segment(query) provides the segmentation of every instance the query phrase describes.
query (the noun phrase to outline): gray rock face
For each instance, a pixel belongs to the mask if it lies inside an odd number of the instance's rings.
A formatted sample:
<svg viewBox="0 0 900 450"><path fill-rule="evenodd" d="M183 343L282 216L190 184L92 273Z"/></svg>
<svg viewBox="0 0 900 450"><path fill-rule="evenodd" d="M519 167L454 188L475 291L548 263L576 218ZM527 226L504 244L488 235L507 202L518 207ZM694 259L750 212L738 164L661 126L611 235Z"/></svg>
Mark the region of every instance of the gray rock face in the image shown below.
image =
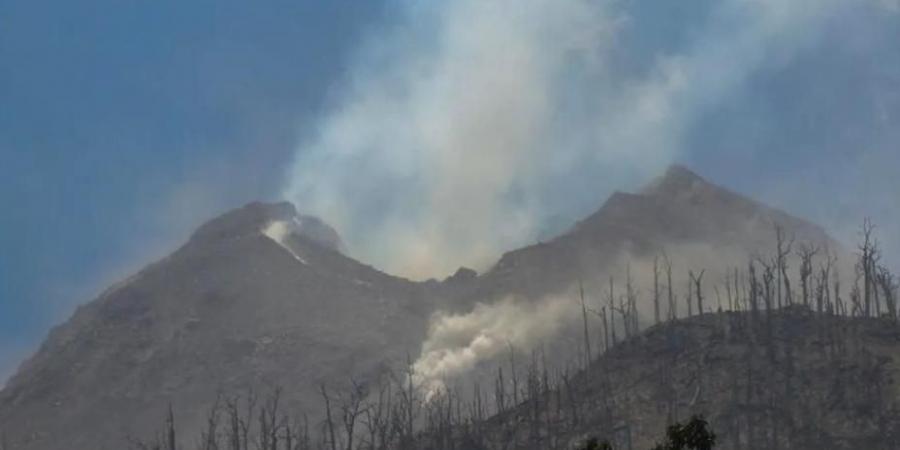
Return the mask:
<svg viewBox="0 0 900 450"><path fill-rule="evenodd" d="M53 330L38 352L22 366L0 395L0 423L17 449L87 449L120 448L126 436L145 437L154 434L167 406L171 401L185 430L193 428L217 391L242 392L248 387L289 386L292 397L285 399L291 407L318 415L318 384L346 381L350 373L363 379L378 377L389 364L419 350L430 308L422 286L380 273L302 235L289 235L284 239L291 252L260 232L269 222L296 217L291 205L255 203L224 215L202 226L181 249L102 294L98 299L78 309L70 320Z"/></svg>
<svg viewBox="0 0 900 450"><path fill-rule="evenodd" d="M600 210L552 241L507 253L483 276L465 268L444 282L416 283L388 275L343 255L339 234L321 220L299 215L293 205L254 203L223 215L200 227L184 246L78 309L69 320L52 331L37 353L25 363L0 394L0 421L13 447L31 450L120 448L125 437L154 434L169 402L175 407L182 429L196 428L216 391L232 392L275 385L290 387L285 406L318 415L317 385L345 380L351 375L371 380L420 350L431 314L437 307L464 310L474 303L510 294L534 298L547 293L563 291L578 281L620 262L623 251L643 257L665 249L700 245L712 253L737 251L747 254L767 248L772 242L772 223L780 223L789 233L812 240L832 242L820 228L713 185L685 169L676 167L639 194L614 194Z"/></svg>
<svg viewBox="0 0 900 450"><path fill-rule="evenodd" d="M502 256L498 263L480 278L480 282L470 293L470 301L512 294L528 298L534 298L561 291L579 279L601 292L605 276L615 272L619 276L627 262L644 265L655 256L666 252L685 273L687 269L745 267L751 256L771 254L775 249L775 226L781 227L786 238L828 247L838 253L844 253L840 246L821 227L762 204L709 182L684 167L673 166L637 194L615 192L595 213L574 225L568 232L552 240L510 252Z"/></svg>

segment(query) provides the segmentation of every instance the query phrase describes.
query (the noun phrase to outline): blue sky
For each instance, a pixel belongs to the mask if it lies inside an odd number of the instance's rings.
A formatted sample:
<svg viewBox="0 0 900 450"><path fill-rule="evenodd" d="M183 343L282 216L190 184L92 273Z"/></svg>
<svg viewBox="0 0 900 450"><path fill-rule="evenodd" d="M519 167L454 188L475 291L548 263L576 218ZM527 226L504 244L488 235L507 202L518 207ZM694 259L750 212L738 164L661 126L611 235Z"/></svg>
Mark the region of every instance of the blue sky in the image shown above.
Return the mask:
<svg viewBox="0 0 900 450"><path fill-rule="evenodd" d="M444 148L468 157L451 143L482 144L458 139L435 142L407 131L423 124L416 116L433 113L443 123L460 119L443 111L493 110L494 104L456 102L460 90L498 75L461 54L491 60L518 44L538 70L515 73L504 85L536 75L526 89L544 92L533 115L514 116L507 132L579 162L568 167L542 150L502 153L511 168L509 183L475 186L496 195L484 208L529 218L500 237L481 233L495 227L495 216L473 224L461 234L511 246L533 238L534 231L570 222L589 212L616 187L632 188L672 161L682 162L720 182L823 224L842 239L852 238L854 226L869 214L880 224L888 260L900 261L900 180L900 16L893 0L786 2L801 7L783 11L770 0L755 0L747 11L733 6L741 2L598 2L529 0L520 4L538 12L497 15L468 0L442 2L314 1L0 1L0 277L0 375L7 373L59 321L105 286L175 248L197 224L223 210L256 199L288 198L340 225L365 259L402 271L380 248L367 247L362 217L386 224L375 231L396 236L399 230L426 228L453 215L436 215L424 200L387 191L354 195L351 188L412 183L438 199L454 199L458 185L426 186L428 179L459 176L438 165ZM639 94L666 88L661 104L668 118L661 124L606 108L617 92L633 88ZM359 140L383 149L346 148L372 158L368 172L346 176L361 160L334 157L335 136L357 133L361 123L374 124ZM587 11L600 28L570 37L591 42L553 47L532 33L579 29L570 22ZM636 128L638 136L595 136L581 132L610 123ZM551 124L537 141L519 124L537 117ZM460 235L440 232L420 237L437 249ZM530 172L533 159L561 164L559 173ZM444 97L411 93L423 85L448 90ZM448 258L453 265L484 257L470 252ZM618 145L635 149L609 154L594 149ZM520 101L523 96L514 89L497 101ZM412 157L411 174L392 170ZM332 196L310 190L310 184L339 193ZM514 180L532 175L541 181L524 185ZM812 5L821 5L821 14L800 13ZM350 211L339 214L331 209L336 201ZM387 103L376 93L383 88L392 95ZM385 121L382 107L390 107L392 121Z"/></svg>

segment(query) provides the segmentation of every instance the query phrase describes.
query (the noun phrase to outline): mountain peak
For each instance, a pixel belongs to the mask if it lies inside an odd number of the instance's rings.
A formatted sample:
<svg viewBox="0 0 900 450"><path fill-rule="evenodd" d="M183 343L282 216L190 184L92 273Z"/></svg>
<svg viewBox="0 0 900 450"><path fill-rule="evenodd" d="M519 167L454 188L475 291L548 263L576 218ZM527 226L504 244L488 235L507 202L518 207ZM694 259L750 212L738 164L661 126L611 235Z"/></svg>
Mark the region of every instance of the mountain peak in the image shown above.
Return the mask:
<svg viewBox="0 0 900 450"><path fill-rule="evenodd" d="M225 239L258 232L272 222L277 221L290 221L297 217L297 210L290 202L269 203L259 202L253 202L241 207L227 212L207 222L198 228L191 237L192 241L205 241Z"/></svg>
<svg viewBox="0 0 900 450"><path fill-rule="evenodd" d="M321 246L338 251L343 251L343 244L338 232L325 222L314 216L299 214L294 205L288 202L265 203L256 201L225 213L203 224L191 237L191 241L215 241L263 232L271 238L272 230L280 236L277 240L292 235L298 236L309 240ZM273 229L273 224L278 226Z"/></svg>
<svg viewBox="0 0 900 450"><path fill-rule="evenodd" d="M690 193L706 187L712 186L709 182L691 170L684 166L679 164L674 164L669 166L662 176L655 179L641 190L641 194L654 196L665 195L677 195L681 193Z"/></svg>

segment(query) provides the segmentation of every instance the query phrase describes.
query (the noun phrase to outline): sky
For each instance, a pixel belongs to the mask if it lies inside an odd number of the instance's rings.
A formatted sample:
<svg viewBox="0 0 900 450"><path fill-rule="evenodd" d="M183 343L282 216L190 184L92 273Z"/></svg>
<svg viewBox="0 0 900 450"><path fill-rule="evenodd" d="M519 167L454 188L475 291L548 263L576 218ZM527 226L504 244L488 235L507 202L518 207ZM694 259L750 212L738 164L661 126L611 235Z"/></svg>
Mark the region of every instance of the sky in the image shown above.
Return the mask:
<svg viewBox="0 0 900 450"><path fill-rule="evenodd" d="M0 0L0 309L0 379L32 352L50 329L107 286L176 248L205 219L249 201L285 199L337 226L355 257L395 273L417 278L444 276L461 264L483 269L502 252L554 233L595 210L614 189L634 189L677 161L715 181L821 224L840 239L851 242L864 216L873 217L888 261L900 263L900 4L895 0L699 0L691 2L551 0L236 1Z"/></svg>

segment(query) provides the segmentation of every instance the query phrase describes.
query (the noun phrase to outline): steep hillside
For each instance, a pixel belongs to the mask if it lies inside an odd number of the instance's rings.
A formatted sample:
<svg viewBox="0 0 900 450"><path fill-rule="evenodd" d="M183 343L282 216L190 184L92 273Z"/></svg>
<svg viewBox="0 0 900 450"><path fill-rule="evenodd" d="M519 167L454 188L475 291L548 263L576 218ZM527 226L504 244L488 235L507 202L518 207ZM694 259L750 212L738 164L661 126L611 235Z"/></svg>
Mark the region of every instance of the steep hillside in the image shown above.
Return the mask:
<svg viewBox="0 0 900 450"><path fill-rule="evenodd" d="M515 293L531 299L564 290L580 279L589 284L598 283L593 290L603 292L604 275L619 274L627 262L646 265L655 256L666 252L684 269L707 269L745 266L751 256L769 254L775 250L775 226L781 227L785 236L799 243L804 242L830 248L839 252L841 247L818 226L757 202L707 181L683 166L671 166L662 176L637 193L614 193L597 212L579 222L568 232L550 241L507 253L484 275L470 295L473 300Z"/></svg>
<svg viewBox="0 0 900 450"><path fill-rule="evenodd" d="M126 436L143 436L156 431L157 420L170 402L181 412L182 426L190 430L201 417L201 410L219 390L233 392L274 385L295 387L287 404L319 405L316 389L320 383L346 379L350 375L374 379L393 361L403 361L408 352L417 352L431 308L421 285L394 278L356 262L322 244L335 240L314 240L301 231L276 235L284 245L263 233L274 223L291 224L297 216L291 205L252 204L205 224L174 254L108 290L95 301L79 309L69 321L54 330L34 357L28 360L0 394L0 421L15 449L86 449L119 448ZM314 237L324 234L318 223Z"/></svg>
<svg viewBox="0 0 900 450"><path fill-rule="evenodd" d="M667 424L700 414L708 418L722 449L896 449L900 440L900 328L895 319L849 318L816 315L802 306L754 316L751 312L708 314L657 326L611 349L581 372L565 381L551 381L558 387L542 392L535 398L489 419L476 438L468 437L474 448L537 449L545 448L567 448L593 435L610 441L618 448L649 449L663 434Z"/></svg>

